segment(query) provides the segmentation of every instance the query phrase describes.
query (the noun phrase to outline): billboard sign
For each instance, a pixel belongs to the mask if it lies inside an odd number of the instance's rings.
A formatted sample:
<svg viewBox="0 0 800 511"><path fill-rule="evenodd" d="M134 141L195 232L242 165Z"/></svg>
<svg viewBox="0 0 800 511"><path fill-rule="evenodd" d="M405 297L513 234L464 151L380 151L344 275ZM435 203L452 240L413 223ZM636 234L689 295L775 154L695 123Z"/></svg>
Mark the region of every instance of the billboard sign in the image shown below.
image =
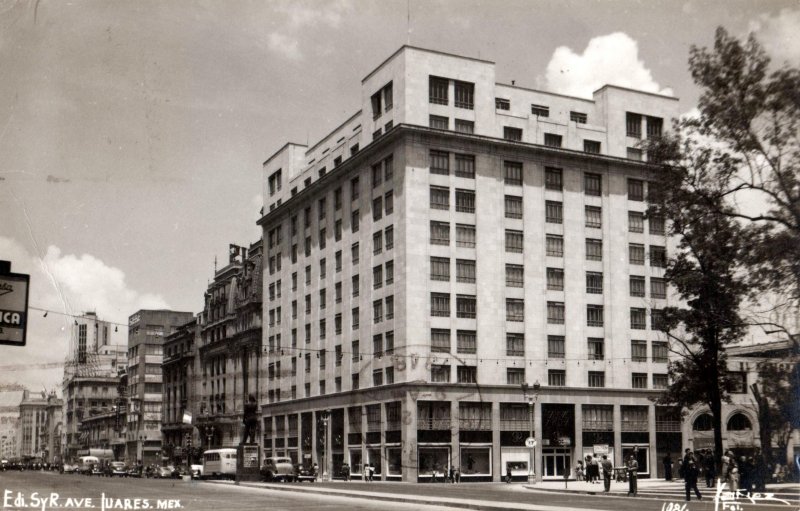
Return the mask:
<svg viewBox="0 0 800 511"><path fill-rule="evenodd" d="M10 263L0 260L0 344L19 346L26 346L28 295L30 279L29 275L10 273Z"/></svg>

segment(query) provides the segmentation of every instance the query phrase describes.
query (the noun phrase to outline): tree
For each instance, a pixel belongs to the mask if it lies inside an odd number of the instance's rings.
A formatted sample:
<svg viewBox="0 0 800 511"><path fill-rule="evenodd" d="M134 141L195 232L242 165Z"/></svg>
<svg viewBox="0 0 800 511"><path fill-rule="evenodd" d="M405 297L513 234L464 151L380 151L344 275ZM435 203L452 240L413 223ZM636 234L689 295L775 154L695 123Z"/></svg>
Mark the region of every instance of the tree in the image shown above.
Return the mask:
<svg viewBox="0 0 800 511"><path fill-rule="evenodd" d="M790 362L786 364L764 363L759 367L759 382L751 385L758 415L761 445L769 463L774 462L774 454L771 448L774 439L782 455L778 462L786 463L785 455L792 430L800 427L800 405L797 398L800 393L800 365ZM792 347L793 355L788 360L796 359L797 350Z"/></svg>

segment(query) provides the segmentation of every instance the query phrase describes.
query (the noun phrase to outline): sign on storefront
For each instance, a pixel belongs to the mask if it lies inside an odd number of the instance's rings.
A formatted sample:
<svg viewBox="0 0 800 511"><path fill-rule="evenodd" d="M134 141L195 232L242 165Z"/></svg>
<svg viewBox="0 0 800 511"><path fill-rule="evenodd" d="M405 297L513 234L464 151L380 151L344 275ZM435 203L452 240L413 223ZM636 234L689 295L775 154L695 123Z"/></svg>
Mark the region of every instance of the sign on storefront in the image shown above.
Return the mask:
<svg viewBox="0 0 800 511"><path fill-rule="evenodd" d="M11 263L7 261L0 261L0 344L19 346L26 346L28 296L29 282L29 275L10 272Z"/></svg>

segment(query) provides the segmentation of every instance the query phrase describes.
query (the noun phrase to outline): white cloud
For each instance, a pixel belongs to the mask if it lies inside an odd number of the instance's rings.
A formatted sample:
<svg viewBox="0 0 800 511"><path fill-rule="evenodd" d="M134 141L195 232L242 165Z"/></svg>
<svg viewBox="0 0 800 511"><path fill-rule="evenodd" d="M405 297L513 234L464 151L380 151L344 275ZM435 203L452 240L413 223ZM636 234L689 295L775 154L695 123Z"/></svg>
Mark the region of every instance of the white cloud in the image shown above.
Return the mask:
<svg viewBox="0 0 800 511"><path fill-rule="evenodd" d="M749 31L753 32L766 51L777 65L783 65L786 61L791 65L797 66L800 62L800 39L797 35L800 31L800 9L783 8L776 16L764 14L750 23Z"/></svg>
<svg viewBox="0 0 800 511"><path fill-rule="evenodd" d="M293 36L275 32L268 35L268 45L269 49L283 57L292 60L300 60L302 55L299 49L299 41Z"/></svg>
<svg viewBox="0 0 800 511"><path fill-rule="evenodd" d="M285 16L286 22L279 31L272 32L268 35L267 42L268 48L275 53L289 60L300 60L304 57L299 46L302 32L307 29L324 27L333 28L339 27L345 15L349 13L353 8L351 0L301 1L294 0L279 2L275 8L276 12Z"/></svg>
<svg viewBox="0 0 800 511"><path fill-rule="evenodd" d="M547 90L559 93L583 97L591 97L593 92L604 85L611 84L661 94L672 95L671 89L661 87L653 78L651 72L638 57L638 43L622 31L592 38L581 55L564 46L556 48L547 66L545 80Z"/></svg>

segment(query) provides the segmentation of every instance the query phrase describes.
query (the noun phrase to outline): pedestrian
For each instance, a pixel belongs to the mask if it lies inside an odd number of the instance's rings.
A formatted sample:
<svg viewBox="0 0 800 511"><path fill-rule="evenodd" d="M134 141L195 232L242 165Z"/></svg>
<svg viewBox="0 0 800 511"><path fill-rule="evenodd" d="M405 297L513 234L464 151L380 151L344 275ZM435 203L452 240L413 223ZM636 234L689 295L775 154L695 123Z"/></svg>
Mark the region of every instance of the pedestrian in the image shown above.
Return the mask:
<svg viewBox="0 0 800 511"><path fill-rule="evenodd" d="M667 453L663 460L664 474L665 480L671 482L672 480L672 471L673 463L670 452Z"/></svg>
<svg viewBox="0 0 800 511"><path fill-rule="evenodd" d="M697 465L693 457L688 460L684 469L685 495L686 502L691 500L691 491L693 490L698 500L702 500L702 496L697 486L697 480L699 475Z"/></svg>
<svg viewBox="0 0 800 511"><path fill-rule="evenodd" d="M369 464L368 467L369 467L369 471L368 473L370 482L373 482L374 479L375 467L373 464Z"/></svg>
<svg viewBox="0 0 800 511"><path fill-rule="evenodd" d="M342 472L342 476L345 482L349 481L350 479L350 468L349 464L345 463L342 466L341 470Z"/></svg>
<svg viewBox="0 0 800 511"><path fill-rule="evenodd" d="M461 473L459 468L456 468L455 473L455 483L460 483Z"/></svg>
<svg viewBox="0 0 800 511"><path fill-rule="evenodd" d="M448 479L451 484L454 484L455 482L455 468L452 464L449 469L449 475Z"/></svg>
<svg viewBox="0 0 800 511"><path fill-rule="evenodd" d="M730 459L728 466L727 481L730 491L737 492L739 488L740 476L739 472L739 468L735 458L731 452L729 457Z"/></svg>
<svg viewBox="0 0 800 511"><path fill-rule="evenodd" d="M369 463L365 463L363 467L363 481L368 483L369 479ZM435 481L435 470L434 472L434 483Z"/></svg>
<svg viewBox="0 0 800 511"><path fill-rule="evenodd" d="M593 456L591 459L591 463L590 467L591 471L591 481L594 485L596 483L599 484L600 482L600 467L599 462L597 458Z"/></svg>
<svg viewBox="0 0 800 511"><path fill-rule="evenodd" d="M637 485L638 469L638 462L632 453L628 458L627 464L627 468L629 485L629 490L628 495L637 496L638 489Z"/></svg>
<svg viewBox="0 0 800 511"><path fill-rule="evenodd" d="M713 488L716 475L716 466L713 451L706 449L703 458L704 477L705 477L707 488Z"/></svg>
<svg viewBox="0 0 800 511"><path fill-rule="evenodd" d="M575 471L576 475L576 481L583 481L584 479L584 467L583 462L582 460L578 460Z"/></svg>
<svg viewBox="0 0 800 511"><path fill-rule="evenodd" d="M505 481L508 485L512 480L512 463L507 461L506 466L506 472Z"/></svg>
<svg viewBox="0 0 800 511"><path fill-rule="evenodd" d="M602 457L602 462L604 485L604 492L610 492L611 478L613 467L611 462L608 458L607 455L603 454Z"/></svg>
<svg viewBox="0 0 800 511"><path fill-rule="evenodd" d="M754 470L753 487L756 492L765 492L765 483L767 472L767 466L765 458L760 448L756 448L753 460Z"/></svg>

